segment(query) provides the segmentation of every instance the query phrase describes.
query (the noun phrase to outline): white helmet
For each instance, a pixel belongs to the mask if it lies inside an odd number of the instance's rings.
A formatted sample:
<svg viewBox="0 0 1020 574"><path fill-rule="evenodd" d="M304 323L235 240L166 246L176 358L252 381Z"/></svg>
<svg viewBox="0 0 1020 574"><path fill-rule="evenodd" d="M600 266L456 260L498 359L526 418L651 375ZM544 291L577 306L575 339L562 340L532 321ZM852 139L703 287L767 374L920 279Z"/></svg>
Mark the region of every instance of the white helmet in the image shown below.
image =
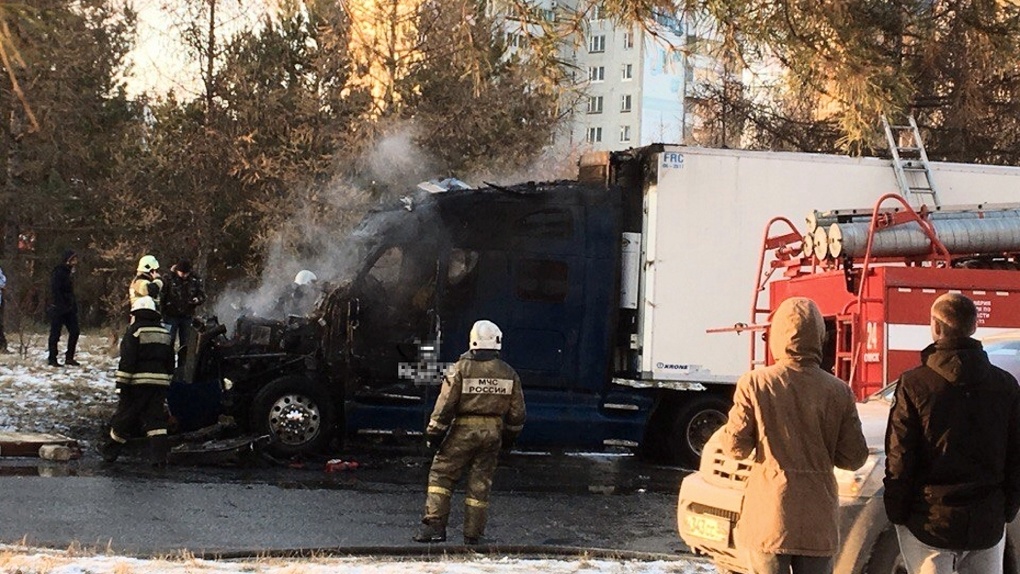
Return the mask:
<svg viewBox="0 0 1020 574"><path fill-rule="evenodd" d="M148 273L154 270L158 270L160 268L159 263L155 257L151 255L145 255L139 260L137 270L138 273Z"/></svg>
<svg viewBox="0 0 1020 574"><path fill-rule="evenodd" d="M496 324L487 320L480 320L475 322L470 332L470 349L481 349L500 350L502 341L502 332Z"/></svg>
<svg viewBox="0 0 1020 574"><path fill-rule="evenodd" d="M317 281L317 276L312 272L308 270L300 270L296 275L294 279L294 283L301 286L307 285L313 282Z"/></svg>
<svg viewBox="0 0 1020 574"><path fill-rule="evenodd" d="M156 311L156 307L155 302L152 297L146 296L137 298L132 304L131 309L131 313L141 310L145 310Z"/></svg>

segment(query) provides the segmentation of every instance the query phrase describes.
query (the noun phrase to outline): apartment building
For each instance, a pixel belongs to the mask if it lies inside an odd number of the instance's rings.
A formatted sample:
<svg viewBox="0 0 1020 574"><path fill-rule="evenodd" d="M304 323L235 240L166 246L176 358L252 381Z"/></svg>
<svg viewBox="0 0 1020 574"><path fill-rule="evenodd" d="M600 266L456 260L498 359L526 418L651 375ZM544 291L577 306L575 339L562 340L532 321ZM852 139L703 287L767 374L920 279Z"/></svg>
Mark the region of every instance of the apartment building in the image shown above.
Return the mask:
<svg viewBox="0 0 1020 574"><path fill-rule="evenodd" d="M596 5L588 11L586 19L586 42L584 46L575 47L569 55L579 71L587 74L587 83L583 85L583 96L572 115L570 134L572 147L597 150L618 150L659 142L682 143L684 135L685 116L684 103L687 59L681 49L685 36L681 34L681 21L671 18L659 18L661 33L658 39L653 38L638 26L621 26L606 18Z"/></svg>
<svg viewBox="0 0 1020 574"><path fill-rule="evenodd" d="M578 90L568 107L568 123L557 143L578 151L614 151L656 143L685 143L701 129L701 123L685 100L696 100L700 97L699 86L720 80L718 61L705 53L712 39L712 26L706 21L679 15L657 14L647 27L621 24L609 18L596 0L532 0L527 3L531 11L523 18L520 14L521 2L497 0L491 5L497 13L505 14L508 45L511 51L525 49L530 38L545 33L542 28L562 17L581 21L584 39L563 43L561 58L572 65L574 83Z"/></svg>

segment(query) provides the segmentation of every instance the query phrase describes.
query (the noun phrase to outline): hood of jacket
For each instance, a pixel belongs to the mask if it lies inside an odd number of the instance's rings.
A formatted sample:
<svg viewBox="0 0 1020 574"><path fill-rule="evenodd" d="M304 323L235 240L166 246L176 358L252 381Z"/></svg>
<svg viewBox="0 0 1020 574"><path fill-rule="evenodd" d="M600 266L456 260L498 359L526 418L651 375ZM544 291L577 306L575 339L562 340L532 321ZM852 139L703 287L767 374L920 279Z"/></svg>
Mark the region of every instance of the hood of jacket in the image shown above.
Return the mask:
<svg viewBox="0 0 1020 574"><path fill-rule="evenodd" d="M991 366L990 362L980 342L971 338L946 338L935 342L923 350L921 354L923 364L927 366L949 382L955 384L965 384L973 380L981 380L986 377Z"/></svg>
<svg viewBox="0 0 1020 574"><path fill-rule="evenodd" d="M822 350L825 333L824 319L815 303L810 298L794 297L783 301L773 314L769 331L768 343L770 352L776 362L789 362L821 364Z"/></svg>

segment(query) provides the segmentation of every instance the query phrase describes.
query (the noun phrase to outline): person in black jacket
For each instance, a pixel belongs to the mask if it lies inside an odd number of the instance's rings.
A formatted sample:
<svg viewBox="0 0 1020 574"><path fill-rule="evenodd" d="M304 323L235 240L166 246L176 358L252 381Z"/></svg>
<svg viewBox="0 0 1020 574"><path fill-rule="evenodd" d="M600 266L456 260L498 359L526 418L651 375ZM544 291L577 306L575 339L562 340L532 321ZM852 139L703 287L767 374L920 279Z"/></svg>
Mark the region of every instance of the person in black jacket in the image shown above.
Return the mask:
<svg viewBox="0 0 1020 574"><path fill-rule="evenodd" d="M884 502L889 519L895 525L904 561L910 573L940 574L965 573L995 574L1003 572L1004 528L1020 511L1020 389L1015 377L991 364L979 341L972 338L977 326L976 304L965 296L951 292L938 298L931 308L931 326L934 342L921 352L922 365L900 376L886 432L886 467Z"/></svg>
<svg viewBox="0 0 1020 574"><path fill-rule="evenodd" d="M129 437L139 428L149 440L151 464L157 467L165 466L169 447L167 436L168 418L164 406L174 367L174 355L169 332L162 324L153 298L146 296L136 299L132 306L134 320L123 337L120 347L120 359L115 378L120 395L117 409L111 420L109 439L98 448L105 462L116 462Z"/></svg>
<svg viewBox="0 0 1020 574"><path fill-rule="evenodd" d="M205 301L206 297L202 284L201 278L193 272L190 260L181 258L176 264L171 267L171 273L164 282L164 292L162 304L162 312L165 323L169 325L172 345L176 339L183 346L186 342L187 332L186 328L191 324L197 307Z"/></svg>
<svg viewBox="0 0 1020 574"><path fill-rule="evenodd" d="M48 365L53 366L61 366L57 359L58 345L62 327L66 327L68 332L68 343L65 355L65 366L81 366L74 358L80 332L78 318L78 306L74 291L74 271L78 261L77 253L73 250L69 249L62 254L61 263L54 268L51 277L51 288L52 304L49 309L50 329L48 344Z"/></svg>

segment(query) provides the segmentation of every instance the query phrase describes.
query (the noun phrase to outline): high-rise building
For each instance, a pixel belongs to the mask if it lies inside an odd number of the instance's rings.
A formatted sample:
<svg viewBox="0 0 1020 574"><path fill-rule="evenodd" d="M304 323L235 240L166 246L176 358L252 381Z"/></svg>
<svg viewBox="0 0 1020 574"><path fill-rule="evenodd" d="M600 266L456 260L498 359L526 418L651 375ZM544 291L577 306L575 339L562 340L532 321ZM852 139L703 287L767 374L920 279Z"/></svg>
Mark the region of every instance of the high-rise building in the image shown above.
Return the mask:
<svg viewBox="0 0 1020 574"><path fill-rule="evenodd" d="M566 124L557 143L578 150L612 151L658 143L686 143L699 129L700 123L685 100L699 97L698 83L718 79L718 61L704 53L712 33L710 27L694 18L657 13L645 26L619 23L611 19L595 0L533 0L531 13L522 18L519 13L520 0L502 6L493 4L497 12L506 14L507 40L511 50L522 49L530 38L556 26L548 24L564 17L579 24L583 39L573 32L569 37L577 41L562 41L560 58L570 66L578 96L567 103Z"/></svg>
<svg viewBox="0 0 1020 574"><path fill-rule="evenodd" d="M596 5L585 17L585 44L571 50L570 59L582 74L587 73L587 83L583 85L583 98L570 117L570 137L573 145L593 150L618 150L659 142L682 142L684 130L685 57L681 49L684 36L680 33L681 25L679 19L659 18L660 37L655 39L639 26L617 24L605 17Z"/></svg>

